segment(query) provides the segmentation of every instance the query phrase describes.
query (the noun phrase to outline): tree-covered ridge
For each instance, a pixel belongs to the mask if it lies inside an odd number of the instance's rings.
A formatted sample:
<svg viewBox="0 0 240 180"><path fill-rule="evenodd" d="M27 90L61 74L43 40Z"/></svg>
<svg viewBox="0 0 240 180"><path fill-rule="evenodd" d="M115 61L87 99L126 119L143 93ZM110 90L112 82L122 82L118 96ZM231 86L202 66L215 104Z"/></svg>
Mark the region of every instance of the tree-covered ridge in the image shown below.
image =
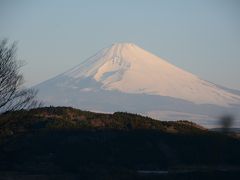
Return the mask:
<svg viewBox="0 0 240 180"><path fill-rule="evenodd" d="M7 178L22 175L23 179L29 179L33 175L36 177L40 176L44 179L51 179L52 175L56 179L67 179L71 176L75 179L190 179L195 179L199 176L203 179L221 179L222 176L228 179L240 179L232 177L240 177L239 170L240 158L239 154L240 146L239 139L234 138L220 133L212 132L202 128L195 124L187 121L180 121L172 122L160 121L134 114L119 112L112 114L95 113L87 111L83 111L68 107L45 107L29 110L23 110L6 113L0 116L0 177L5 177ZM149 175L138 173L144 171L167 171L169 175L163 174L149 174Z"/></svg>
<svg viewBox="0 0 240 180"><path fill-rule="evenodd" d="M7 136L19 133L26 132L34 130L47 129L115 129L122 130L145 129L152 129L171 133L206 132L206 130L199 126L194 123L186 121L179 121L173 122L161 121L155 120L151 118L142 116L136 114L132 114L124 112L117 112L113 114L96 113L72 108L70 107L44 107L35 109L15 111L6 113L0 116L0 136Z"/></svg>

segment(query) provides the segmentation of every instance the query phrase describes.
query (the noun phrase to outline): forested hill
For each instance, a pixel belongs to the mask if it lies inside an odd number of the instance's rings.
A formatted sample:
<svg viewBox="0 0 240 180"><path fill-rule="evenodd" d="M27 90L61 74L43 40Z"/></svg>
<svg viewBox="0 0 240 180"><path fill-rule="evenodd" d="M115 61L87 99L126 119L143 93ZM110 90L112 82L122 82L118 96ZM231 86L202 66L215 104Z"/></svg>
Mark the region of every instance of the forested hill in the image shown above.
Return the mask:
<svg viewBox="0 0 240 180"><path fill-rule="evenodd" d="M197 179L239 179L240 175L240 140L217 132L209 131L193 123L186 121L169 122L159 121L150 118L128 113L119 112L112 114L95 113L66 107L46 107L27 111L25 110L5 113L0 116L0 179L7 180L23 179L28 180L32 179L49 180L55 179L60 180L94 179L101 180L113 179L118 180L134 179L149 180L162 179L166 180Z"/></svg>
<svg viewBox="0 0 240 180"><path fill-rule="evenodd" d="M108 129L123 130L146 129L157 130L162 132L177 133L208 132L204 128L194 123L182 120L174 122L160 121L152 119L148 117L144 117L136 114L132 114L123 112L117 112L113 114L109 114L97 113L76 109L69 107L45 107L29 110L24 110L6 113L0 116L0 136L2 137L35 130L52 129Z"/></svg>

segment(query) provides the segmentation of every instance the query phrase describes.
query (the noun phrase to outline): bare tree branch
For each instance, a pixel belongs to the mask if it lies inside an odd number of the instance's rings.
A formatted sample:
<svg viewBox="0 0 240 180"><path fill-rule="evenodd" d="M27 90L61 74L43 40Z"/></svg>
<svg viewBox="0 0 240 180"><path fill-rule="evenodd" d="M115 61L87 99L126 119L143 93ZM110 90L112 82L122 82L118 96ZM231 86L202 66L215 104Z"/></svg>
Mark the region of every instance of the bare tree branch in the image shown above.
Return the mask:
<svg viewBox="0 0 240 180"><path fill-rule="evenodd" d="M22 61L19 61L16 56L16 43L13 43L13 44L9 46L7 41L5 38L4 40L0 40L0 113L7 111L23 109L27 109L37 107L41 105L35 98L36 94L37 94L37 90L33 89L29 89L22 87L24 80L23 76L20 72L20 70L23 65Z"/></svg>

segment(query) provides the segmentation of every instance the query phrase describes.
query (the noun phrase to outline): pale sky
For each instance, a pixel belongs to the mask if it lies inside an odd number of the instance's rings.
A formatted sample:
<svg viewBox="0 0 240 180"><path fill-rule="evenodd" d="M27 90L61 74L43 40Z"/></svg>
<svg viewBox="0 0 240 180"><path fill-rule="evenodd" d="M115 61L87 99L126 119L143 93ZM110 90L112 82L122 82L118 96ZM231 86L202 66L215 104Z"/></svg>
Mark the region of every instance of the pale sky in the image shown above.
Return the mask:
<svg viewBox="0 0 240 180"><path fill-rule="evenodd" d="M23 69L27 86L39 83L67 70L72 67L78 64L101 49L108 46L116 42L131 42L167 60L171 63L204 79L231 88L240 89L240 0L234 0L136 0L65 0L0 0L0 38L8 38L10 42L18 41L18 57L24 60L27 64Z"/></svg>

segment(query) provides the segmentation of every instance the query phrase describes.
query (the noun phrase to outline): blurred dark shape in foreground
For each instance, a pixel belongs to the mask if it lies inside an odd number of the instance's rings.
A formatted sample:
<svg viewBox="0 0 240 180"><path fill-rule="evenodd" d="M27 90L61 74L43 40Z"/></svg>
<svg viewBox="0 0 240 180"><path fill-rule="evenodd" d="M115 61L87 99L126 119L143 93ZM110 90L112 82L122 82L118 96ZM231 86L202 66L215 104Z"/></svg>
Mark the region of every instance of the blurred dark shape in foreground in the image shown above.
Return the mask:
<svg viewBox="0 0 240 180"><path fill-rule="evenodd" d="M224 133L229 133L234 121L234 117L232 115L228 114L223 116L220 118L220 123L221 131Z"/></svg>

